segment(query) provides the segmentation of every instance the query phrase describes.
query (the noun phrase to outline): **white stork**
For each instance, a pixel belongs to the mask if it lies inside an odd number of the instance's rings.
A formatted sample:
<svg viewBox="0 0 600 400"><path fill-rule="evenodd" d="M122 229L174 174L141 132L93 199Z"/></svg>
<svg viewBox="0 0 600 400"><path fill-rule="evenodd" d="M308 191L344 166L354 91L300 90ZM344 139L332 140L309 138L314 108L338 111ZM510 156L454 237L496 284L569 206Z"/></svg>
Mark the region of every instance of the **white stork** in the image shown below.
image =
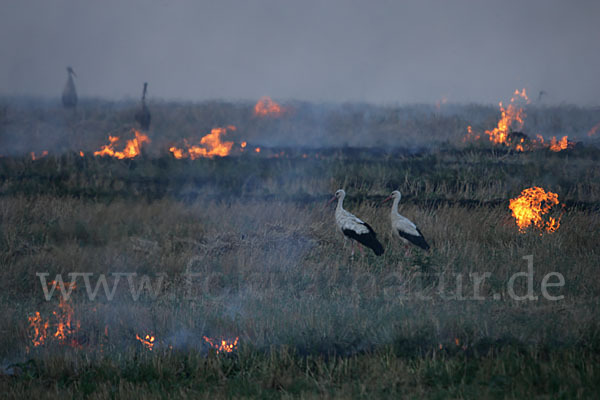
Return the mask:
<svg viewBox="0 0 600 400"><path fill-rule="evenodd" d="M335 196L327 203L329 204L337 198L338 201L335 213L336 224L340 230L345 236L358 242L373 250L373 251L378 257L384 253L384 248L378 240L374 231L368 224L343 208L343 201L346 194L344 190L341 189L336 191ZM352 243L353 248L354 250L354 241Z"/></svg>
<svg viewBox="0 0 600 400"><path fill-rule="evenodd" d="M394 198L391 213L391 219L392 235L401 239L407 246L409 242L425 250L430 248L423 235L414 223L407 218L398 213L398 205L401 198L401 194L398 190L394 190L382 203L382 204Z"/></svg>

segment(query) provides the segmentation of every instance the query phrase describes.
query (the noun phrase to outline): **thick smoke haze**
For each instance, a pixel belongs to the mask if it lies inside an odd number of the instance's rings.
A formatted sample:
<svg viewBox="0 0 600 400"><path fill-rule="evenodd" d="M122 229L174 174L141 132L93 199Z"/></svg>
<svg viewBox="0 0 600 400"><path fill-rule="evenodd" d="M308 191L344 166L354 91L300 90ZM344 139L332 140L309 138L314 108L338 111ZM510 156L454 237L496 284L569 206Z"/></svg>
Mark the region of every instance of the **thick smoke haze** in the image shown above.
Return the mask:
<svg viewBox="0 0 600 400"><path fill-rule="evenodd" d="M514 89L525 87L534 99L541 90L547 92L544 102L597 105L600 91L600 1L518 0L494 1L314 1L288 2L276 0L244 1L88 1L62 0L2 1L0 20L0 95L59 97L66 79L65 66L71 65L78 75L76 83L80 97L100 97L114 99L140 96L143 81L150 82L149 98L192 100L219 99L255 99L266 94L275 98L317 101L363 101L377 103L435 102L445 98L451 102L479 102L492 103L509 98Z"/></svg>

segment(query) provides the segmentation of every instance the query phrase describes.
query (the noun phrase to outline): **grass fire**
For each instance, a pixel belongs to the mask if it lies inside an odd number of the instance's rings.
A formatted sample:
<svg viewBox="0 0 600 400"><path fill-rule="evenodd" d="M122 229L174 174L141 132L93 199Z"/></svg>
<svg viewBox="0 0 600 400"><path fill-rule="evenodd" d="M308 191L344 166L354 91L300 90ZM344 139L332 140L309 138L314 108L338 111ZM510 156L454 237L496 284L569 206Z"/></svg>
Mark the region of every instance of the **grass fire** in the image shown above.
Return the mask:
<svg viewBox="0 0 600 400"><path fill-rule="evenodd" d="M520 232L524 233L528 228L532 227L541 232L554 233L560 226L560 217L556 218L547 215L554 207L560 204L558 200L558 194L551 192L546 192L543 188L537 187L533 187L522 191L520 196L510 200L509 207L515 219Z"/></svg>
<svg viewBox="0 0 600 400"><path fill-rule="evenodd" d="M148 136L134 129L134 138L130 140L127 140L125 147L121 151L115 150L115 146L120 142L120 138L116 136L109 136L109 144L102 146L101 150L93 152L94 156L107 156L119 159L129 159L137 157L141 154L142 144L151 142Z"/></svg>
<svg viewBox="0 0 600 400"><path fill-rule="evenodd" d="M274 101L269 97L265 96L260 99L254 106L254 115L261 117L278 117L282 116L285 111L283 107Z"/></svg>
<svg viewBox="0 0 600 400"><path fill-rule="evenodd" d="M323 2L308 8L301 2L275 4L186 2L132 4L64 1L11 2L0 15L3 57L0 91L0 388L1 398L287 399L472 398L479 399L596 398L600 392L600 273L600 113L595 82L600 26L591 5L472 2L442 2L434 7L425 2Z"/></svg>
<svg viewBox="0 0 600 400"><path fill-rule="evenodd" d="M190 144L188 140L184 138L184 145L181 149L175 146L170 147L169 150L176 159L187 158L194 160L198 158L211 158L216 156L220 157L224 157L230 154L232 148L234 143L230 141L222 141L221 136L226 134L228 130L231 131L236 131L236 127L231 125L225 128L213 128L210 133L202 137L199 142L199 145ZM243 142L241 147L244 148L246 142Z"/></svg>

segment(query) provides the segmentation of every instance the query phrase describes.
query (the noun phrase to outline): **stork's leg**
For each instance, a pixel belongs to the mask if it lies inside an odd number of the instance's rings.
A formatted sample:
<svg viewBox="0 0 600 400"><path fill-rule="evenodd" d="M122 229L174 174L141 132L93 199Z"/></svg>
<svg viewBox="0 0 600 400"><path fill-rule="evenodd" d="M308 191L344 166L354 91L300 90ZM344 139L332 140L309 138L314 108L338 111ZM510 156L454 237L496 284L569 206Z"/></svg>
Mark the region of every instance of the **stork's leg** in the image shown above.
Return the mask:
<svg viewBox="0 0 600 400"><path fill-rule="evenodd" d="M410 256L412 252L411 253L411 248L409 244L405 244L405 255L406 257Z"/></svg>
<svg viewBox="0 0 600 400"><path fill-rule="evenodd" d="M362 256L364 254L363 251L362 246L359 242L358 247L358 248Z"/></svg>
<svg viewBox="0 0 600 400"><path fill-rule="evenodd" d="M354 240L350 241L352 242L352 249L351 256L354 256L354 251L355 253L354 249L355 245L355 241Z"/></svg>

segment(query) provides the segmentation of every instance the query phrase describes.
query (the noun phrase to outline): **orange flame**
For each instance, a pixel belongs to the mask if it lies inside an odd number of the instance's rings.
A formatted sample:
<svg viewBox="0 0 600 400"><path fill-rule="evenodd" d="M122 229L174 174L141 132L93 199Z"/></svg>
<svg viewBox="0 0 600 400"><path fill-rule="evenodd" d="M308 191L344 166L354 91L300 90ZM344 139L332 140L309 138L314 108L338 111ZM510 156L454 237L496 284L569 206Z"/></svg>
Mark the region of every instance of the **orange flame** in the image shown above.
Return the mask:
<svg viewBox="0 0 600 400"><path fill-rule="evenodd" d="M492 130L486 130L485 132L488 136L490 141L495 144L503 144L509 146L511 145L509 135L509 130L515 122L518 130L522 128L524 121L525 114L522 107L517 107L515 101L520 97L528 102L529 100L524 89L521 91L515 90L514 94L506 108L504 108L502 102L499 103L501 113L501 117L497 125L497 127Z"/></svg>
<svg viewBox="0 0 600 400"><path fill-rule="evenodd" d="M189 145L188 141L184 139L185 149L178 148L172 145L169 150L175 158L179 159L188 157L194 160L201 157L206 157L211 158L215 156L223 157L229 155L233 146L233 142L221 142L221 135L223 135L229 130L236 130L235 126L229 126L225 128L213 128L210 133L204 136L200 141L200 145L205 147Z"/></svg>
<svg viewBox="0 0 600 400"><path fill-rule="evenodd" d="M264 96L258 101L254 107L254 115L263 117L266 116L270 116L277 117L282 115L285 109L282 107L267 96Z"/></svg>
<svg viewBox="0 0 600 400"><path fill-rule="evenodd" d="M557 219L550 217L544 220L543 216L549 212L553 207L559 204L558 195L550 191L546 192L541 187L532 187L522 191L519 197L510 200L509 208L519 228L519 233L525 233L526 229L532 226L543 232L554 233L560 226L560 222L561 216Z"/></svg>
<svg viewBox="0 0 600 400"><path fill-rule="evenodd" d="M36 347L42 345L45 341L47 337L47 331L49 326L49 322L42 319L40 312L35 311L35 315L28 317L29 323L29 327L32 331L30 335L31 340L35 348Z"/></svg>
<svg viewBox="0 0 600 400"><path fill-rule="evenodd" d="M59 303L59 310L51 312L56 322L52 326L56 329L52 337L57 340L62 344L67 344L75 347L79 345L75 339L67 340L72 336L80 329L80 323L77 319L73 325L73 320L74 310L71 304L61 296ZM45 343L48 338L48 331L51 325L49 319L45 320L37 310L34 315L29 317L29 326L31 331L29 336L35 348ZM75 282L63 282L64 288L72 290L76 288ZM47 284L54 287L62 283L53 281Z"/></svg>
<svg viewBox="0 0 600 400"><path fill-rule="evenodd" d="M222 352L225 353L230 353L237 349L237 346L239 338L237 336L234 341L221 340L220 343L215 343L213 339L203 336L203 338L212 348L216 349L216 353L218 354Z"/></svg>
<svg viewBox="0 0 600 400"><path fill-rule="evenodd" d="M30 155L32 160L34 161L38 159L42 158L48 155L48 151L46 150L44 150L40 155L36 156L34 152L31 152Z"/></svg>
<svg viewBox="0 0 600 400"><path fill-rule="evenodd" d="M94 152L94 156L108 156L120 159L125 159L134 158L141 154L141 150L142 144L147 142L150 143L150 140L148 136L134 129L135 138L127 141L125 148L121 151L114 150L114 145L121 139L118 137L109 135L109 144L102 146L101 150Z"/></svg>
<svg viewBox="0 0 600 400"><path fill-rule="evenodd" d="M523 152L527 150L534 150L535 148L548 147L551 151L558 152L574 146L573 142L569 141L566 135L559 142L554 136L549 143L544 144L544 140L542 136L538 134L537 139L527 140L521 135L517 135L511 134L514 126L518 131L523 127L525 115L523 108L518 106L516 102L520 98L530 103L524 88L522 91L516 89L506 109L501 101L499 104L501 113L501 117L494 129L490 130L485 130L485 133L493 144L500 144L514 148L517 151ZM463 137L463 142L474 140L479 140L481 136L473 131L472 126L467 126L467 134Z"/></svg>
<svg viewBox="0 0 600 400"><path fill-rule="evenodd" d="M240 146L242 147L240 148L245 148L247 146L247 142L245 141L243 141Z"/></svg>
<svg viewBox="0 0 600 400"><path fill-rule="evenodd" d="M435 104L437 110L440 110L442 105L443 105L447 104L448 100L446 96L442 96L441 100L437 100Z"/></svg>
<svg viewBox="0 0 600 400"><path fill-rule="evenodd" d="M140 341L148 350L152 351L155 343L155 336L146 334L144 338L140 337L137 333L136 335L136 339Z"/></svg>
<svg viewBox="0 0 600 400"><path fill-rule="evenodd" d="M600 129L600 121L599 123L595 125L595 126L591 128L587 135L590 137L596 134Z"/></svg>
<svg viewBox="0 0 600 400"><path fill-rule="evenodd" d="M556 137L552 137L551 140L550 144L549 149L554 152L559 152L573 146L573 142L569 142L568 140L568 136L564 136L559 140L561 141L557 141Z"/></svg>
<svg viewBox="0 0 600 400"><path fill-rule="evenodd" d="M84 157L84 152L82 151L80 151L79 154L81 157Z"/></svg>
<svg viewBox="0 0 600 400"><path fill-rule="evenodd" d="M260 147L256 147L255 150L256 153L260 153L261 152L261 148Z"/></svg>

